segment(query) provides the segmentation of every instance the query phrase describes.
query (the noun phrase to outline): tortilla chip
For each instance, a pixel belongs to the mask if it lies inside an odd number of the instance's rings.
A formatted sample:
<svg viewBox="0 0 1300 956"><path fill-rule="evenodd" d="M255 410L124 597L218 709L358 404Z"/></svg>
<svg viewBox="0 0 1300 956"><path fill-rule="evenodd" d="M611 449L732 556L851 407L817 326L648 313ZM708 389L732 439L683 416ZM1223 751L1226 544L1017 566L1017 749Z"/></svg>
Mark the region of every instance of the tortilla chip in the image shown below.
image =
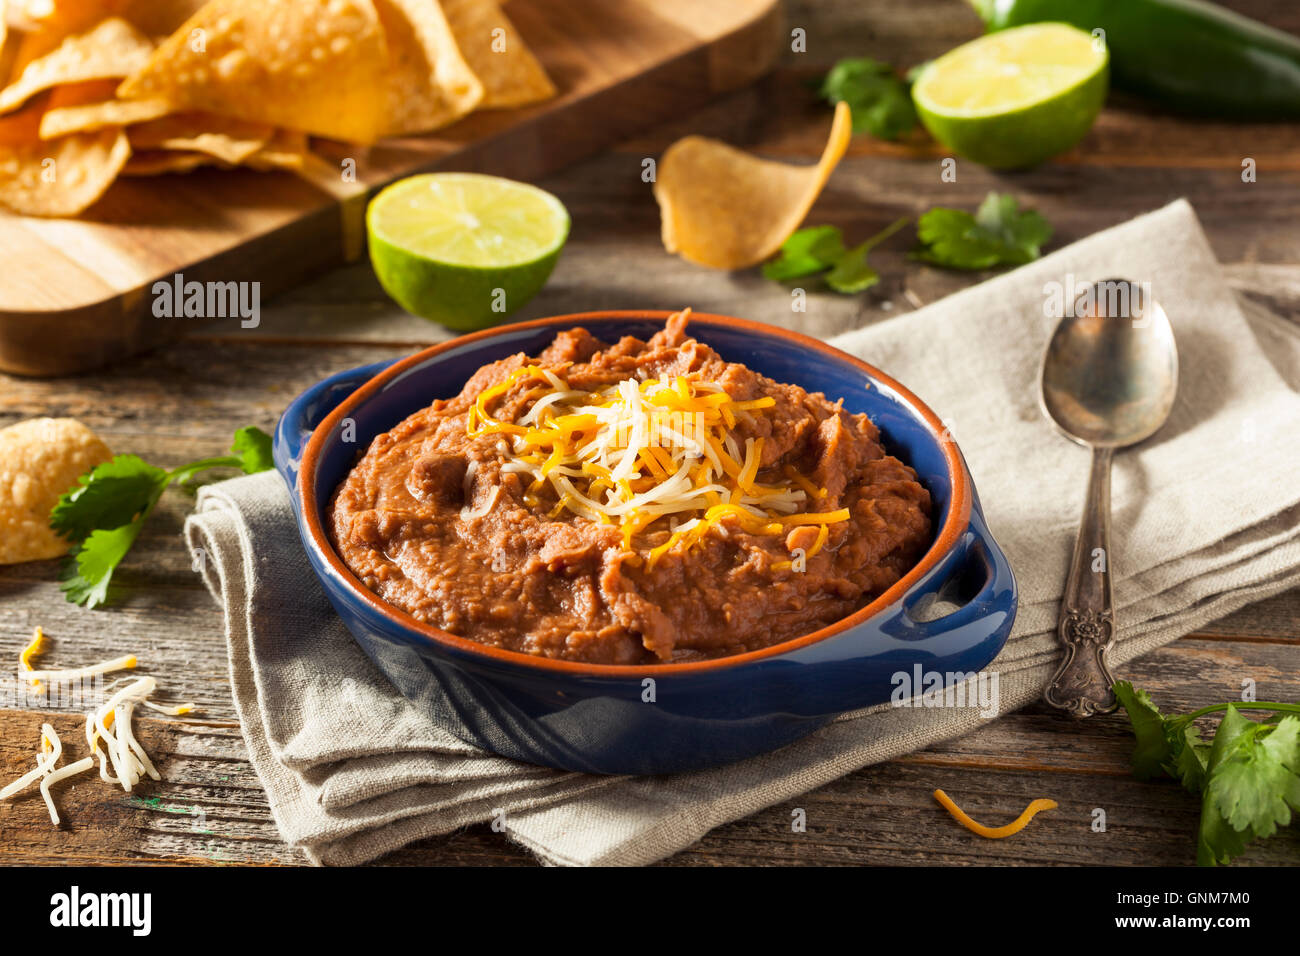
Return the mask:
<svg viewBox="0 0 1300 956"><path fill-rule="evenodd" d="M76 485L80 476L113 457L110 449L93 431L74 419L37 418L0 429L0 565L58 557L69 550L70 543L49 528L49 514L61 495Z"/></svg>
<svg viewBox="0 0 1300 956"><path fill-rule="evenodd" d="M185 173L201 166L214 165L217 161L211 156L202 152L160 149L148 149L133 152L121 172L122 176L137 177L176 173Z"/></svg>
<svg viewBox="0 0 1300 956"><path fill-rule="evenodd" d="M112 183L130 156L130 147L126 134L118 127L91 133L81 133L43 142L37 136L44 104L38 103L10 116L0 118L0 206L22 215L54 217L77 215L97 201Z"/></svg>
<svg viewBox="0 0 1300 956"><path fill-rule="evenodd" d="M0 113L7 112L19 106L36 93L60 84L90 80L125 77L146 63L153 48L151 40L124 20L110 17L88 31L67 37L52 51L29 62L15 81L0 92Z"/></svg>
<svg viewBox="0 0 1300 956"><path fill-rule="evenodd" d="M383 29L389 58L388 111L386 133L396 135L430 131L448 125L471 111L484 98L483 84L466 62L437 0L373 0Z"/></svg>
<svg viewBox="0 0 1300 956"><path fill-rule="evenodd" d="M31 31L44 30L64 34L81 33L107 17L120 17L151 37L164 36L171 33L205 4L208 0L9 0L11 18L21 24L20 28Z"/></svg>
<svg viewBox="0 0 1300 956"><path fill-rule="evenodd" d="M65 34L82 31L113 14L106 0L8 0L8 13L11 23L19 29L29 32L50 29L60 30Z"/></svg>
<svg viewBox="0 0 1300 956"><path fill-rule="evenodd" d="M42 139L50 139L76 132L85 132L111 126L122 126L146 122L167 115L171 107L166 101L158 99L122 100L114 98L118 80L98 80L60 86L51 91L49 106L41 120L40 135Z"/></svg>
<svg viewBox="0 0 1300 956"><path fill-rule="evenodd" d="M52 0L7 0L6 14L11 31L16 32L20 40L9 80L15 79L28 64L54 50L71 35L84 33L108 17L108 12L95 0L88 3L83 0L65 0L57 8Z"/></svg>
<svg viewBox="0 0 1300 956"><path fill-rule="evenodd" d="M129 77L117 91L123 99L163 98L177 111L201 111L278 126L292 126L315 134L360 142L371 142L385 132L390 65L379 19L370 0L281 0L271 5L260 0L212 0L168 38L140 71Z"/></svg>
<svg viewBox="0 0 1300 956"><path fill-rule="evenodd" d="M6 151L37 142L40 120L49 97L45 96L39 98L23 109L5 116L0 116L0 162L3 162Z"/></svg>
<svg viewBox="0 0 1300 956"><path fill-rule="evenodd" d="M49 109L77 106L101 102L113 97L120 80L112 78L60 84L49 91Z"/></svg>
<svg viewBox="0 0 1300 956"><path fill-rule="evenodd" d="M300 131L280 128L276 130L270 139L260 149L245 160L243 165L260 170L272 170L281 169L298 170L303 168L305 160L308 155L308 137Z"/></svg>
<svg viewBox="0 0 1300 956"><path fill-rule="evenodd" d="M484 95L479 108L515 107L548 99L556 94L555 87L512 23L494 0L442 0L442 7L462 54L484 86Z"/></svg>
<svg viewBox="0 0 1300 956"><path fill-rule="evenodd" d="M164 37L175 31L206 4L207 0L100 0L101 5L109 8L113 15L121 17L152 37ZM84 0L73 0L73 2L84 2Z"/></svg>
<svg viewBox="0 0 1300 956"><path fill-rule="evenodd" d="M274 130L267 124L255 123L204 113L177 113L130 127L127 133L133 150L173 150L203 153L231 165L238 165L254 154L266 144Z"/></svg>
<svg viewBox="0 0 1300 956"><path fill-rule="evenodd" d="M53 5L46 0L0 0L0 33L7 27L11 38L20 35L37 33L49 29L43 19L53 14ZM52 32L46 38L45 52L55 47L72 30L62 30L56 34ZM96 20L104 18L101 14Z"/></svg>
<svg viewBox="0 0 1300 956"><path fill-rule="evenodd" d="M828 142L816 166L796 166L760 159L713 139L690 135L671 145L661 158L653 191L661 211L662 239L665 249L695 263L721 269L740 269L760 263L775 253L801 223L849 145L852 121L847 104L837 104Z"/></svg>
<svg viewBox="0 0 1300 956"><path fill-rule="evenodd" d="M12 31L0 37L0 90L8 85L13 72L13 66L16 59L19 43L19 36ZM4 33L3 24L0 22L0 33Z"/></svg>

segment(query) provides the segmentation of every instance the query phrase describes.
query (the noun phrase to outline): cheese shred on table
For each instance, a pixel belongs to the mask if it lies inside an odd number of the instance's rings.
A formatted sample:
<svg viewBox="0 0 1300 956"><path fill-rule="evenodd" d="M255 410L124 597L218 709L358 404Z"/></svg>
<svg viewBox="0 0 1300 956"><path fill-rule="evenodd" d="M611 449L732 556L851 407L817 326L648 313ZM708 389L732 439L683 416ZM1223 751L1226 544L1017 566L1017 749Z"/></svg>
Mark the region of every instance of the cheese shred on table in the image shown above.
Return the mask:
<svg viewBox="0 0 1300 956"><path fill-rule="evenodd" d="M749 437L740 442L732 431L738 422L775 405L772 396L736 402L718 383L677 376L643 380L627 379L593 392L575 389L558 373L532 364L512 371L506 380L481 392L467 414L468 436L497 434L512 442L503 472L526 474L533 479L524 500L531 508L541 507L540 492L549 487L557 499L551 517L565 510L587 519L621 528L625 550L633 550L634 537L662 519L669 521L670 538L647 553L650 568L668 551L691 548L716 524L729 516L748 533L779 535L798 525L821 525L807 557L817 553L827 540L827 526L851 519L847 508L826 512L808 511L805 506L827 494L790 466L783 471L788 484L768 484L757 481L765 439ZM525 380L541 386L540 394L517 421L503 421L492 416L493 402Z"/></svg>
<svg viewBox="0 0 1300 956"><path fill-rule="evenodd" d="M41 795L48 809L52 824L59 825L60 819L50 791L52 784L93 769L98 756L101 779L121 786L128 793L146 775L155 780L162 778L134 733L131 719L137 706L143 706L168 715L177 716L190 712L194 705L186 704L171 707L154 703L149 698L158 690L154 677L145 676L133 680L113 693L96 709L86 715L85 736L91 755L62 767L56 766L62 754L62 742L50 723L43 724L35 768L0 790L0 800L10 798L38 781ZM43 631L37 627L32 641L20 652L19 661L23 676L38 688L42 679L54 683L101 675L138 666L136 655L128 655L81 668L52 670L34 670L30 659L39 651L44 639Z"/></svg>
<svg viewBox="0 0 1300 956"><path fill-rule="evenodd" d="M986 838L999 839L1011 836L1023 829L1039 812L1057 808L1057 802L1049 799L1037 799L1031 802L1016 820L1009 824L1000 827L992 828L978 823L961 810L943 790L937 788L933 794L935 798L956 820L973 833Z"/></svg>

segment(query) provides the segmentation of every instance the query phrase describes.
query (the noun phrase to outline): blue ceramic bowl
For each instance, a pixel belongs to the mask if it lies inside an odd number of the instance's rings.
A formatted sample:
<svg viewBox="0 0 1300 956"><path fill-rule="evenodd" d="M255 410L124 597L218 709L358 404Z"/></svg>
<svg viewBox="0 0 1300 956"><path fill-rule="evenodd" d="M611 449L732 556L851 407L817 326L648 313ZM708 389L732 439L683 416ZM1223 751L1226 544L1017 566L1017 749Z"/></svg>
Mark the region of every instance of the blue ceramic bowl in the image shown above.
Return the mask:
<svg viewBox="0 0 1300 956"><path fill-rule="evenodd" d="M452 398L477 368L517 352L536 354L562 329L580 325L607 342L628 334L646 339L663 326L667 311L582 313L501 327L452 340L402 360L341 372L307 391L287 408L275 432L275 463L288 484L304 547L329 599L359 644L402 693L463 740L512 758L574 771L641 774L676 772L718 765L779 748L823 726L842 713L888 701L902 678L915 670L964 675L979 671L997 655L1013 626L1017 597L1012 571L985 524L965 463L937 416L902 386L863 362L811 338L760 323L715 315L693 314L689 331L727 358L775 379L843 399L848 412L865 412L880 429L887 449L913 467L932 495L936 530L933 543L918 565L880 597L844 620L803 637L751 653L703 662L646 666L603 666L547 659L478 644L422 623L369 592L338 558L324 532L324 511L334 490L373 438L437 398ZM938 596L959 607L936 620L918 620Z"/></svg>

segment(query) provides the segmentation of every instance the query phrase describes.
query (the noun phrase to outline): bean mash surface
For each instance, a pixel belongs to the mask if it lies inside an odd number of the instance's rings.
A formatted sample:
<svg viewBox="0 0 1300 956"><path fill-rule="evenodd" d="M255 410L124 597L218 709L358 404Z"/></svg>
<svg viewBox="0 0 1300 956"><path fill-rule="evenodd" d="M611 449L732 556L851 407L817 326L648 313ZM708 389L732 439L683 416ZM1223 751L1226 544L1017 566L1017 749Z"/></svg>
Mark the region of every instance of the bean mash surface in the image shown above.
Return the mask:
<svg viewBox="0 0 1300 956"><path fill-rule="evenodd" d="M431 625L476 642L536 655L597 664L647 664L716 658L770 646L830 625L886 590L913 566L931 543L931 499L910 468L884 452L875 425L819 394L768 379L722 357L687 334L687 313L678 313L648 342L629 337L608 345L580 327L560 333L540 356L515 355L479 369L457 397L434 402L375 439L337 490L329 506L328 531L343 562L379 597Z"/></svg>

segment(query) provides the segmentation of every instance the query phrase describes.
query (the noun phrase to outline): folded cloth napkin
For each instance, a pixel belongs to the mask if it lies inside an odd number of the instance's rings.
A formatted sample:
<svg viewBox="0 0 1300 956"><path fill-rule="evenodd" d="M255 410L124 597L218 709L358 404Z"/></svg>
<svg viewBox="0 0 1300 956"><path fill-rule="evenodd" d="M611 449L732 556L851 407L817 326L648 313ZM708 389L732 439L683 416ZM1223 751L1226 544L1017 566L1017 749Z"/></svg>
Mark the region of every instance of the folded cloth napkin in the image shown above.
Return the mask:
<svg viewBox="0 0 1300 956"><path fill-rule="evenodd" d="M997 712L1012 711L1038 698L1058 656L1053 629L1088 475L1088 451L1061 438L1041 416L1036 401L1039 355L1055 321L1044 307L1056 289L1116 275L1146 282L1173 322L1182 364L1178 401L1170 420L1154 439L1116 457L1113 490L1115 595L1120 633L1109 660L1117 667L1226 613L1300 583L1300 381L1300 341L1284 321L1233 299L1189 204L1178 202L907 315L842 336L833 343L896 375L946 419L970 465L989 523L1019 577L1022 604L1013 635L990 669L999 675ZM661 777L596 777L531 767L479 751L438 727L394 691L360 651L330 608L304 559L283 483L273 473L206 486L185 528L189 544L204 551L204 579L225 610L234 701L252 760L282 834L316 863L358 864L417 839L488 819L547 863L562 864L645 864L683 849L714 827L806 792L853 770L971 731L988 718L978 708L881 706L850 715L779 751L716 769Z"/></svg>

